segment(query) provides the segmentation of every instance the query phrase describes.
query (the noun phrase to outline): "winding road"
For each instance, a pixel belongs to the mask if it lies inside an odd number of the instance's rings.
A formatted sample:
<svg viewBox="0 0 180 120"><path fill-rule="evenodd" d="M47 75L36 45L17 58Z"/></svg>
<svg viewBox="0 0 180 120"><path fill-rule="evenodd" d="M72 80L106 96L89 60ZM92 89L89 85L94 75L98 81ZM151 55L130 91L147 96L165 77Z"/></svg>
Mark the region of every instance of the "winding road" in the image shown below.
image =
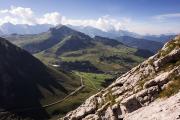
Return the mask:
<svg viewBox="0 0 180 120"><path fill-rule="evenodd" d="M41 107L44 108L49 107L59 103L65 100L76 93L84 88L85 86L83 82L82 77L80 75L81 81L81 86L76 89L76 90L72 92L64 98L58 101L54 102L50 104L44 105Z"/></svg>

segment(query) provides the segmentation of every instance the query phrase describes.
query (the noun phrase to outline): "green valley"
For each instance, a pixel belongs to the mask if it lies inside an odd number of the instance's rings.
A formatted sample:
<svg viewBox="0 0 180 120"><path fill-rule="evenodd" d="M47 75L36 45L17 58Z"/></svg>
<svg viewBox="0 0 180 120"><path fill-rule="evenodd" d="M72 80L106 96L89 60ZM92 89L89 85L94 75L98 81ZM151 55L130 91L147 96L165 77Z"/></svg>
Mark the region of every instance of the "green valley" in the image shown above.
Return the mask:
<svg viewBox="0 0 180 120"><path fill-rule="evenodd" d="M96 93L107 86L115 80L117 76L121 75L129 70L153 54L153 53L147 50L135 48L130 47L116 40L98 36L92 38L82 33L76 31L65 26L56 26L58 27L52 28L48 31L40 34L32 35L19 35L11 36L7 37L8 40L32 53L33 55L45 64L51 69L53 76L59 76L63 79L60 80L61 85L65 88L66 92L62 94L55 88L49 88L50 92L42 87L38 88L42 91L44 98L40 100L41 105L44 106L55 102L56 103L45 108L45 110L51 119L53 119L60 115L63 116L68 112L76 108L81 104L90 96ZM83 86L81 86L81 78L83 82ZM63 78L60 76L64 76Z"/></svg>

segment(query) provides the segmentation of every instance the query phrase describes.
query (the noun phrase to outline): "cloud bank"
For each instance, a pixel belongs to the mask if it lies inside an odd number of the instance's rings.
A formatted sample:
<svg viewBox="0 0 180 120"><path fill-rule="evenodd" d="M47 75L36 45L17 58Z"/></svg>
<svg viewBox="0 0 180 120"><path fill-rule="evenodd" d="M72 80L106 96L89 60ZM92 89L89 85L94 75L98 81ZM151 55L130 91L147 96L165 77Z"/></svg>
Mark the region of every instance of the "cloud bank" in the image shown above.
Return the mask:
<svg viewBox="0 0 180 120"><path fill-rule="evenodd" d="M126 18L116 19L108 15L103 16L96 19L72 19L62 15L58 12L45 13L45 14L39 16L35 14L35 12L30 8L18 7L12 6L8 9L4 9L0 10L0 25L5 24L3 23L21 24L35 25L38 24L47 24L56 25L61 24L68 25L66 24L77 26L91 26L102 30L105 31L115 30L116 31L123 30L127 30L133 32L135 32L141 34L148 34L146 33L153 34L172 33L179 33L180 31L180 24L175 24L171 23L165 24L160 23L159 20L170 18L180 17L180 13L168 14L159 15L152 17L146 21L141 22L133 20L129 18Z"/></svg>
<svg viewBox="0 0 180 120"><path fill-rule="evenodd" d="M114 19L107 15L105 16L103 16L97 19L87 19L83 20L79 19L69 19L57 12L45 13L44 15L40 16L36 16L36 15L32 9L30 8L16 7L12 6L8 9L2 10L0 10L0 25L4 24L9 22L13 24L26 24L30 25L43 24L48 24L55 25L62 24L67 25L67 24L79 26L92 26L96 28L100 29L104 31L114 30L118 30L123 29L126 24L131 21L127 18L125 20L125 18L121 21Z"/></svg>
<svg viewBox="0 0 180 120"><path fill-rule="evenodd" d="M168 14L163 14L155 16L153 17L156 19L161 20L171 18L179 18L180 17L180 13L172 13Z"/></svg>

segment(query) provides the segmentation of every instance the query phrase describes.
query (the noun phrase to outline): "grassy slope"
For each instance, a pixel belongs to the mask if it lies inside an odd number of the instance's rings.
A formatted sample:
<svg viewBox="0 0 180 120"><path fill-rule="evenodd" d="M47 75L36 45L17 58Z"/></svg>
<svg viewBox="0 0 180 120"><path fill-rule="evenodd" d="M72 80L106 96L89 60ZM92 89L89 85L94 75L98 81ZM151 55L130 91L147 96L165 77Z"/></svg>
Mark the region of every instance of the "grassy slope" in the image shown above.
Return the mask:
<svg viewBox="0 0 180 120"><path fill-rule="evenodd" d="M52 90L56 93L54 94L50 93L50 92L43 88L39 86L40 91L41 90L44 97L45 98L41 99L41 104L43 105L51 103L64 98L67 95L73 91L80 86L80 80L78 76L72 73L70 73L58 70L50 66L49 65L50 70L49 71L52 75L53 76L58 80L60 81L58 81L67 91L67 93L63 93L58 91L56 88L52 88Z"/></svg>
<svg viewBox="0 0 180 120"><path fill-rule="evenodd" d="M84 34L77 31L71 29L63 25L61 26L62 25L53 28L50 28L47 32L39 33L41 34L29 35L14 35L4 36L5 38L13 43L30 52L31 53L36 53L41 51L46 50L57 44L66 37L70 36L71 35L75 35L79 36L83 38L90 38L90 37Z"/></svg>
<svg viewBox="0 0 180 120"><path fill-rule="evenodd" d="M77 61L89 61L96 67L102 71L106 72L113 71L121 71L123 72L134 66L138 63L142 62L144 59L141 57L136 56L135 53L137 50L137 49L124 46L125 45L119 45L115 47L105 45L99 42L96 42L94 46L92 48L88 48L70 52L66 52L59 56L58 55L52 54L53 52L51 51L51 54L48 53L44 51L34 55L46 64L56 62L58 62L59 60L64 61L72 61L70 62ZM115 56L118 58L114 59L104 60L100 60L101 56L102 57L108 58L113 56Z"/></svg>
<svg viewBox="0 0 180 120"><path fill-rule="evenodd" d="M92 73L78 72L73 72L77 75L82 77L83 79L84 85L85 83L85 88L81 91L75 95L73 96L72 96L61 103L58 104L51 107L47 108L48 113L52 116L53 116L52 119L54 119L60 116L56 116L58 115L62 116L66 114L68 112L76 108L86 100L87 98L96 93L100 90L99 89L103 88L101 84L103 83L105 79L112 78L112 76L111 75L99 74Z"/></svg>
<svg viewBox="0 0 180 120"><path fill-rule="evenodd" d="M160 49L163 47L163 43L154 41L152 41L144 39L139 39L127 36L124 36L116 38L117 40L125 44L126 45L137 48L142 49L148 50L154 53L155 53Z"/></svg>
<svg viewBox="0 0 180 120"><path fill-rule="evenodd" d="M172 82L162 91L160 93L159 97L169 97L179 92L180 88L180 77L173 77L176 75L172 76ZM167 43L166 45L166 49L162 50L161 50L158 52L159 56L160 57L165 56L171 52L172 50L177 49L175 50L180 49L180 37L177 37L176 40L172 40ZM180 66L180 59L177 58L173 60L165 65L161 68L161 71L167 72L178 66Z"/></svg>

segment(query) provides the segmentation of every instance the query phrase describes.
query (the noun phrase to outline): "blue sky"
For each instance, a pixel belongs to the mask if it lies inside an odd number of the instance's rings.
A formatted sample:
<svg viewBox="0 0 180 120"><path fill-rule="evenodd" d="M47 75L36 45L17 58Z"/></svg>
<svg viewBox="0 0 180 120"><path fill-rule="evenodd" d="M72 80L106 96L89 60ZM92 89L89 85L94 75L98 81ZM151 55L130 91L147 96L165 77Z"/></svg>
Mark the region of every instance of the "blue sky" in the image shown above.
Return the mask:
<svg viewBox="0 0 180 120"><path fill-rule="evenodd" d="M173 33L179 33L180 29L180 25L178 21L180 21L180 0L0 0L0 16L1 19L0 24L2 24L6 22L10 22L16 24L24 23L31 24L38 24L42 23L55 24L53 25L59 24L86 25L93 26L100 29L107 31L113 29L119 30L120 29L124 29L142 34L150 34ZM21 11L25 14L25 12L31 11L29 14L24 15L19 13ZM30 10L26 10L25 8L30 8ZM20 7L25 9L24 11ZM40 19L34 19L38 17ZM13 13L18 11L18 13ZM24 19L22 22L22 18ZM17 15L20 14L21 16Z"/></svg>

